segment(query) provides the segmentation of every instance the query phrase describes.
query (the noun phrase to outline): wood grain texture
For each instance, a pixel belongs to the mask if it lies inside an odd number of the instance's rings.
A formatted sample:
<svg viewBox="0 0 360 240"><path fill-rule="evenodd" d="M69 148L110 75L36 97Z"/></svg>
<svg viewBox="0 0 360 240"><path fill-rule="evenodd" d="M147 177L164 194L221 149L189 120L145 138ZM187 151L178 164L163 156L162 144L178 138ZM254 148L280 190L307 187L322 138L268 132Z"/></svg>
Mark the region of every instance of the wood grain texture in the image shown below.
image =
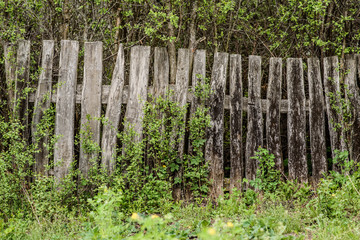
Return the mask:
<svg viewBox="0 0 360 240"><path fill-rule="evenodd" d="M209 164L209 177L211 184L210 197L216 198L223 194L224 168L223 152L224 122L224 101L226 81L229 53L215 53L211 79L211 88L212 92L209 101L209 113L211 120L210 126L207 130L207 139L205 147L205 159Z"/></svg>
<svg viewBox="0 0 360 240"><path fill-rule="evenodd" d="M61 47L59 69L59 76L57 93L56 110L55 135L59 137L55 144L54 155L54 164L55 162L54 173L55 177L59 180L65 177L69 172L73 161L74 151L74 125L75 103L76 84L77 76L78 57L79 45L78 41L61 40Z"/></svg>
<svg viewBox="0 0 360 240"><path fill-rule="evenodd" d="M315 58L310 58L307 60L308 68L309 94L310 106L309 111L310 139L311 154L312 170L312 175L315 181L319 181L320 178L323 177L323 173L326 173L328 168L327 165L326 147L325 132L325 116L324 107L325 107L323 91L323 86L321 76L320 63L319 59Z"/></svg>
<svg viewBox="0 0 360 240"><path fill-rule="evenodd" d="M280 108L281 94L282 72L282 58L270 58L269 77L267 96L268 104L267 103L266 126L266 132L267 148L270 153L274 154L275 160L275 164L277 169L282 172L284 171L283 163L281 146L280 125Z"/></svg>
<svg viewBox="0 0 360 240"><path fill-rule="evenodd" d="M16 52L14 44L6 43L3 46L4 50L5 70L6 84L8 89L7 94L8 92L8 103L9 109L14 110L14 101L15 95L14 91L15 87L14 86L16 75Z"/></svg>
<svg viewBox="0 0 360 240"><path fill-rule="evenodd" d="M263 119L262 115L261 94L261 57L259 56L250 55L249 58L248 85L248 100L247 104L248 108L247 113L247 121L248 123L245 160L245 174L246 178L250 181L255 179L258 166L258 161L252 158L255 154L259 147L263 145Z"/></svg>
<svg viewBox="0 0 360 240"><path fill-rule="evenodd" d="M101 147L102 151L102 167L107 170L110 174L114 172L116 164L115 160L116 158L116 149L117 135L121 112L122 101L124 84L125 66L124 48L122 44L120 44L111 83L105 116L107 123L103 127L102 143Z"/></svg>
<svg viewBox="0 0 360 240"><path fill-rule="evenodd" d="M360 162L360 101L359 88L357 82L357 65L356 58L360 55L354 56L356 55L347 55L345 61L345 66L344 64L346 75L345 73L344 80L345 86L347 86L347 91L345 91L345 95L346 99L350 102L351 106L351 125L349 131L345 133L345 137L348 141L349 151L350 155L350 159L355 160L353 161Z"/></svg>
<svg viewBox="0 0 360 240"><path fill-rule="evenodd" d="M159 96L164 97L168 90L169 82L169 68L170 70L169 61L169 57L166 48L162 48L156 47L154 51L154 66L153 87L153 97L156 98L161 97Z"/></svg>
<svg viewBox="0 0 360 240"><path fill-rule="evenodd" d="M135 46L131 48L130 63L129 90L129 94L125 116L126 121L128 122L137 134L134 141L139 142L142 138L142 122L144 115L143 110L147 96L147 89L149 78L150 54L151 47L146 46ZM129 129L125 129L126 132Z"/></svg>
<svg viewBox="0 0 360 240"><path fill-rule="evenodd" d="M30 69L30 41L26 40L22 40L18 42L17 57L16 67L15 86L15 106L14 104L15 115L20 119L21 123L24 127L24 129L22 132L24 139L28 140L30 135L29 119L28 112L28 93L24 90L30 86L29 81L30 81L29 77Z"/></svg>
<svg viewBox="0 0 360 240"><path fill-rule="evenodd" d="M345 149L345 144L343 140L343 133L341 129L335 129L336 124L341 124L342 119L341 118L341 114L338 114L334 108L340 108L340 102L338 97L336 97L340 91L339 69L340 65L339 66L338 56L333 57L328 57L324 58L324 81L325 99L326 109L328 121L330 136L330 140L332 153L332 157L335 158L335 150L341 151ZM338 166L333 163L333 170L339 170Z"/></svg>
<svg viewBox="0 0 360 240"><path fill-rule="evenodd" d="M49 163L49 153L47 147L46 147L49 143L49 131L45 136L37 135L36 136L38 124L40 124L46 110L49 109L51 102L52 78L52 73L54 53L54 41L48 40L43 42L42 57L41 68L41 72L39 78L38 85L35 97L35 101L33 113L32 127L32 131L33 143L38 145L37 151L35 154L35 172L44 175L48 176L48 171L46 171L46 167Z"/></svg>
<svg viewBox="0 0 360 240"><path fill-rule="evenodd" d="M302 59L300 58L289 58L287 61L287 89L289 105L288 114L288 153L289 179L298 179L299 182L308 182L308 171L306 155L306 123L305 100L305 96L304 81Z"/></svg>
<svg viewBox="0 0 360 240"><path fill-rule="evenodd" d="M242 60L241 55L236 54L232 54L230 57L230 68L229 72L230 80L230 188L230 193L235 187L238 191L242 189L242 180L244 176L244 163L242 155L243 151L242 146L242 125L243 103L243 98L242 69Z"/></svg>
<svg viewBox="0 0 360 240"><path fill-rule="evenodd" d="M84 75L81 108L81 132L79 168L84 177L87 177L91 167L93 166L97 166L99 151L98 149L93 149L93 147L99 148L100 144L100 128L101 124L99 119L101 115L101 97L102 75L102 65L103 55L102 42L85 42L84 51Z"/></svg>

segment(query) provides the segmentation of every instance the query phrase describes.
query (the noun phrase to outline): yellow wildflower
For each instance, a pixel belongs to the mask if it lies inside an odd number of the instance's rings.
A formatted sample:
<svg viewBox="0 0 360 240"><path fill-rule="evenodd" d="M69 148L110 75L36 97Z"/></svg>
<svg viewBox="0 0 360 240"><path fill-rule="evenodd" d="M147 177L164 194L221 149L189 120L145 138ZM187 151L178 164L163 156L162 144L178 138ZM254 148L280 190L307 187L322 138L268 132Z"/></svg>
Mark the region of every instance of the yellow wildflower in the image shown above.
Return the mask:
<svg viewBox="0 0 360 240"><path fill-rule="evenodd" d="M140 219L140 217L137 213L133 213L131 217L132 220L136 220Z"/></svg>
<svg viewBox="0 0 360 240"><path fill-rule="evenodd" d="M166 168L166 165L163 165L163 168Z"/></svg>
<svg viewBox="0 0 360 240"><path fill-rule="evenodd" d="M210 235L215 235L216 234L216 230L214 228L210 228L209 227L208 232Z"/></svg>
<svg viewBox="0 0 360 240"><path fill-rule="evenodd" d="M234 226L232 222L228 221L230 222L227 222L227 226L230 227L230 228Z"/></svg>
<svg viewBox="0 0 360 240"><path fill-rule="evenodd" d="M332 194L333 198L335 195L336 194Z"/></svg>
<svg viewBox="0 0 360 240"><path fill-rule="evenodd" d="M159 218L159 216L155 214L153 214L152 216L151 214L151 219Z"/></svg>

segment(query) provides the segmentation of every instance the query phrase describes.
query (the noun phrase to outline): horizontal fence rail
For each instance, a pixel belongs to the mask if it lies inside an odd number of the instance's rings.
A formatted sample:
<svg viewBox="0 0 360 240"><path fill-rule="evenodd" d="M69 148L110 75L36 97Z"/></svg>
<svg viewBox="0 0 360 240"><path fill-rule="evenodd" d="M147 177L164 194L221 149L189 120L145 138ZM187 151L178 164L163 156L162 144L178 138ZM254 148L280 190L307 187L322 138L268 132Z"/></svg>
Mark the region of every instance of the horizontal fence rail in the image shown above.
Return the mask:
<svg viewBox="0 0 360 240"><path fill-rule="evenodd" d="M169 84L169 58L166 48L151 48L147 46L133 46L130 51L130 67L126 70L124 47L120 45L110 85L102 85L103 63L103 50L101 42L85 42L84 48L83 84L77 84L77 76L79 57L79 43L75 41L63 40L61 46L57 86L53 84L53 62L55 47L54 41L43 41L41 72L38 81L37 91L20 100L20 108L16 114L27 124L25 113L28 108L28 102L34 102L31 130L33 136L45 110L54 102L56 106L55 135L59 136L55 144L54 159L54 176L60 179L67 175L74 159L75 104L81 104L81 125L91 130L90 139L101 147L101 166L110 173L117 167L115 163L117 136L121 112L125 110L125 117L138 134L135 141L142 140L142 125L144 102L149 94L155 97L162 96L169 90L174 91L174 98L181 106L190 103L190 116L193 115L199 103L192 93L196 85L204 82L205 77L209 78L212 92L208 102L211 125L207 131L207 139L205 147L205 157L210 165L211 195L215 197L222 194L224 190L224 168L225 160L230 163L230 185L226 188L243 188L241 181L245 177L249 180L255 179L259 163L253 157L259 146L265 146L274 155L276 168L284 173L284 160L282 142L284 126L287 130L288 177L305 183L312 179L316 181L330 168L337 170L339 165L327 166L327 148L330 147L333 158L338 150L349 150L351 159L360 161L360 99L358 81L360 70L360 55L350 55L340 60L336 57L326 57L321 61L316 58L303 59L299 58L269 58L268 79L263 79L262 58L258 56L248 56L247 74L243 72L244 59L239 54L218 53L214 54L211 76L206 76L206 51L197 49L193 55L189 49L178 49L176 80L175 84ZM7 83L15 81L15 92L9 91L9 98L14 102L20 98L19 93L29 85L29 70L30 42L22 41L16 46L6 44L4 51ZM45 165L49 163L48 152L44 146L50 139L46 136L40 139L39 150L35 157L36 161L35 168L36 172L48 175ZM340 128L344 122L342 115L343 106L339 95L342 91L342 98L352 104L351 137ZM230 159L224 159L225 110L230 112ZM79 168L84 176L88 174L93 156L85 151L80 149L79 160ZM101 124L100 120L102 104L106 104L105 117L109 123ZM185 150L185 142L181 141L178 147L179 156L183 157ZM10 61L9 52L16 48L17 62ZM287 124L281 123L281 114L287 114ZM262 86L266 86L266 99L262 99ZM330 146L327 146L326 135L327 130L330 137ZM125 74L129 72L129 84L125 84ZM150 76L150 63L153 63L153 76ZM179 189L174 187L175 195L180 196ZM286 100L281 96L286 87ZM308 165L308 153L312 164ZM125 103L127 109L121 109ZM152 86L148 85L152 78Z"/></svg>

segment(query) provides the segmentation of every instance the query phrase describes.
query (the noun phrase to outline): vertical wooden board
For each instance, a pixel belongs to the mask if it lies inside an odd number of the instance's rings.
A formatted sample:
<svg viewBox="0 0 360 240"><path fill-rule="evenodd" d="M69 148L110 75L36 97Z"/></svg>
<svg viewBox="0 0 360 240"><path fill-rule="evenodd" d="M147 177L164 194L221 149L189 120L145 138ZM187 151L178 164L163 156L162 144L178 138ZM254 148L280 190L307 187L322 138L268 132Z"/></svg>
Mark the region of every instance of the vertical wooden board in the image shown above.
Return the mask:
<svg viewBox="0 0 360 240"><path fill-rule="evenodd" d="M326 142L325 139L325 111L324 113L325 106L323 92L323 87L321 77L320 64L319 59L315 58L310 58L307 60L308 66L309 96L309 114L310 136L311 155L312 169L312 174L315 181L318 181L327 171Z"/></svg>
<svg viewBox="0 0 360 240"><path fill-rule="evenodd" d="M241 55L236 54L232 54L230 57L230 69L229 73L230 79L230 192L234 188L241 190L244 168L244 164L242 156L242 113L243 99L242 70Z"/></svg>
<svg viewBox="0 0 360 240"><path fill-rule="evenodd" d="M356 76L358 70L357 65L356 59L359 55L356 56L352 55L348 55L345 60L345 74L344 78L346 89L345 95L348 102L349 100L351 107L351 113L352 117L351 120L352 124L350 127L349 131L345 134L345 138L349 140L348 144L350 148L350 158L358 163L360 160L360 100L359 89Z"/></svg>
<svg viewBox="0 0 360 240"><path fill-rule="evenodd" d="M43 43L42 55L41 72L39 78L38 86L36 91L34 109L33 113L32 130L33 143L38 143L38 151L35 155L35 172L45 175L49 175L46 170L46 165L48 165L49 161L48 155L49 153L46 146L48 143L48 135L42 136L38 136L36 133L38 124L40 124L46 110L50 107L51 101L52 78L52 74L54 51L54 41L50 40L44 40Z"/></svg>
<svg viewBox="0 0 360 240"><path fill-rule="evenodd" d="M147 96L147 89L149 77L150 56L150 52L151 48L148 46L135 46L131 48L130 63L129 90L129 96L126 109L125 118L128 124L130 124L133 129L137 134L134 140L135 142L139 142L142 138L142 128L143 130L142 122L144 115L143 110Z"/></svg>
<svg viewBox="0 0 360 240"><path fill-rule="evenodd" d="M266 120L266 132L267 148L270 153L274 154L275 160L276 169L282 172L284 171L281 148L280 123L280 108L281 94L282 72L282 58L270 58L269 77L269 82L267 94L267 106L266 113L267 111Z"/></svg>
<svg viewBox="0 0 360 240"><path fill-rule="evenodd" d="M190 49L179 49L178 52L177 66L176 81L176 93L175 91L176 102L179 103L179 106L184 107L187 102L187 97L189 84L190 62ZM178 149L178 155L181 160L183 160L185 143L184 135L180 137L184 138L179 142ZM182 185L178 184L174 186L173 193L174 200L180 200L181 196L181 186ZM181 168L175 173L175 177L181 178ZM186 120L186 113L183 117L184 123Z"/></svg>
<svg viewBox="0 0 360 240"><path fill-rule="evenodd" d="M288 150L289 158L288 156L289 175L290 179L296 179L300 182L308 182L308 171L306 155L306 123L305 100L305 96L304 81L302 59L300 58L289 58L287 61L287 78L288 108Z"/></svg>
<svg viewBox="0 0 360 240"><path fill-rule="evenodd" d="M206 73L206 51L204 50L196 50L194 57L192 72L192 90L194 93L196 88L199 84L203 84L205 83ZM200 103L200 102L198 98L194 96L192 99L190 112L192 117L194 113L195 113L197 108Z"/></svg>
<svg viewBox="0 0 360 240"><path fill-rule="evenodd" d="M28 93L24 92L24 91L29 85L30 58L30 41L26 40L22 40L18 42L17 57L16 69L15 88L15 112L17 116L21 121L22 125L25 126L23 133L23 138L28 140L30 133L29 134L28 107Z"/></svg>
<svg viewBox="0 0 360 240"><path fill-rule="evenodd" d="M209 164L209 177L211 184L210 194L214 199L223 194L224 167L223 152L224 121L224 104L226 81L228 61L229 56L228 53L215 53L211 79L211 88L212 92L209 101L209 112L211 120L210 126L207 131L207 139L205 147L205 159Z"/></svg>
<svg viewBox="0 0 360 240"><path fill-rule="evenodd" d="M154 51L154 66L153 87L153 97L156 98L160 96L164 97L168 89L169 81L169 57L166 48L162 48L156 47Z"/></svg>
<svg viewBox="0 0 360 240"><path fill-rule="evenodd" d="M107 121L103 128L102 143L101 147L102 151L102 167L108 170L109 173L112 173L115 169L116 162L115 162L117 135L120 118L122 101L123 91L124 85L125 65L125 61L123 45L120 44L117 58L115 66L113 73L112 79L105 117Z"/></svg>
<svg viewBox="0 0 360 240"><path fill-rule="evenodd" d="M99 119L101 115L101 98L102 76L102 58L103 60L102 42L86 42L84 49L84 77L81 104L81 136L79 168L82 174L86 177L88 174L91 167L98 164L97 163L99 151L94 149L89 149L92 145L99 146L100 142L100 121Z"/></svg>
<svg viewBox="0 0 360 240"><path fill-rule="evenodd" d="M15 95L14 91L14 87L16 72L16 58L15 48L12 44L8 43L4 43L4 50L5 68L5 72L6 82L8 90L8 105L11 110L14 110L14 99Z"/></svg>
<svg viewBox="0 0 360 240"><path fill-rule="evenodd" d="M58 179L62 179L69 173L73 159L74 151L74 126L75 104L78 59L79 45L78 41L61 40L61 47L59 69L59 75L56 104L56 112L55 135L59 137L55 144L54 155L54 161L55 165L54 170L55 177Z"/></svg>
<svg viewBox="0 0 360 240"><path fill-rule="evenodd" d="M334 108L340 107L340 103L338 100L337 95L340 91L339 68L339 62L337 56L329 57L324 58L324 78L325 100L327 114L330 136L331 147L332 151L332 157L335 158L335 150L341 151L345 149L343 138L343 133L341 129L335 129L335 125L340 124L342 120L341 119L341 114L338 114ZM333 170L338 170L338 167L333 163Z"/></svg>
<svg viewBox="0 0 360 240"><path fill-rule="evenodd" d="M254 180L256 177L256 173L258 166L258 161L252 158L255 154L258 149L263 143L263 121L262 117L261 94L261 56L256 56L250 55L249 58L248 83L248 125L247 134L245 164L245 175L248 180Z"/></svg>

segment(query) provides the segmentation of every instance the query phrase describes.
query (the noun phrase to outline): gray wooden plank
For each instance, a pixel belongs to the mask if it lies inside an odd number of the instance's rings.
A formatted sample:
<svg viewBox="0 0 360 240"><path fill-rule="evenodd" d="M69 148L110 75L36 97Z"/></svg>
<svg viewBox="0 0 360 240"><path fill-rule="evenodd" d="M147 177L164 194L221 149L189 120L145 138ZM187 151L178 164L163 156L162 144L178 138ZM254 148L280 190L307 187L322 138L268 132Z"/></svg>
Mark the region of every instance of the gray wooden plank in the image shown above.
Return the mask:
<svg viewBox="0 0 360 240"><path fill-rule="evenodd" d="M349 141L347 142L350 155L350 158L358 163L360 160L360 100L359 89L356 76L357 76L359 70L357 68L358 63L356 58L360 56L351 55L347 55L345 61L345 74L344 78L345 86L345 95L346 99L350 102L351 108L349 109L351 114L349 130L345 135L345 139Z"/></svg>
<svg viewBox="0 0 360 240"><path fill-rule="evenodd" d="M230 193L235 187L238 191L242 189L242 183L244 168L244 162L242 156L243 149L242 148L242 125L243 103L243 97L242 70L241 55L236 54L232 54L230 57L230 71L229 69L230 82L230 146Z"/></svg>
<svg viewBox="0 0 360 240"><path fill-rule="evenodd" d="M305 100L305 96L304 81L302 59L300 58L287 58L287 89L289 105L288 114L288 155L289 178L292 179L296 179L300 182L308 182L308 171L306 155L306 123Z"/></svg>
<svg viewBox="0 0 360 240"><path fill-rule="evenodd" d="M270 58L269 77L269 81L267 95L267 103L266 128L266 132L267 148L270 153L274 154L275 160L276 169L282 172L284 171L281 147L280 124L280 108L281 94L282 72L282 58Z"/></svg>
<svg viewBox="0 0 360 240"><path fill-rule="evenodd" d="M14 99L15 95L14 91L15 87L14 85L16 76L16 51L14 45L9 43L6 43L3 45L4 49L5 69L5 72L6 82L8 90L7 89L8 97L8 103L9 109L14 110Z"/></svg>
<svg viewBox="0 0 360 240"><path fill-rule="evenodd" d="M124 49L122 44L120 44L117 58L115 66L113 73L112 80L108 96L107 103L107 107L105 115L107 122L103 127L102 144L102 167L108 170L109 174L114 172L116 164L115 160L116 158L116 149L117 135L120 118L122 101L124 85L125 65ZM104 91L101 93L104 94Z"/></svg>
<svg viewBox="0 0 360 240"><path fill-rule="evenodd" d="M325 140L325 114L324 110L325 106L323 92L324 94L321 76L320 63L319 59L315 58L310 58L307 60L308 68L309 94L310 105L309 112L310 139L311 154L312 170L312 175L315 181L318 181L327 171L326 141Z"/></svg>
<svg viewBox="0 0 360 240"><path fill-rule="evenodd" d="M178 49L177 69L176 78L175 93L174 93L176 100L180 107L184 107L187 103L187 98L189 85L190 69L190 49ZM178 155L181 161L183 161L185 148L185 137L183 134L181 139L178 144ZM181 200L181 184L176 184L173 190L173 194L174 200ZM181 178L181 168L175 173L175 177ZM186 113L183 117L184 123L186 120Z"/></svg>
<svg viewBox="0 0 360 240"><path fill-rule="evenodd" d="M74 126L75 104L76 83L77 77L79 43L77 41L61 40L61 47L59 69L59 76L57 93L56 110L55 135L59 137L55 144L54 155L54 175L59 180L65 177L69 172L73 161L74 149Z"/></svg>
<svg viewBox="0 0 360 240"><path fill-rule="evenodd" d="M143 110L147 96L147 89L149 77L150 53L151 48L147 46L135 46L131 48L130 63L129 90L129 94L125 116L126 121L131 125L125 127L131 127L137 134L134 140L136 143L142 139L142 120L144 116ZM126 128L125 131L130 130Z"/></svg>
<svg viewBox="0 0 360 240"><path fill-rule="evenodd" d="M167 92L169 84L169 68L170 70L169 61L169 57L166 48L162 48L156 47L154 51L154 66L153 87L153 97L156 98L161 97L159 96L164 97Z"/></svg>
<svg viewBox="0 0 360 240"><path fill-rule="evenodd" d="M28 94L25 88L29 87L29 83L30 79L29 80L30 64L30 41L26 40L22 40L18 42L17 57L16 69L15 86L15 114L20 120L23 126L25 127L22 133L24 139L28 139L30 135L29 131L28 108Z"/></svg>
<svg viewBox="0 0 360 240"><path fill-rule="evenodd" d="M225 93L228 62L229 54L227 53L215 53L211 79L211 88L212 92L209 101L209 113L211 120L210 126L207 130L207 138L205 148L205 159L209 164L209 177L211 184L210 197L216 198L223 194L224 168L223 150L224 122L224 99Z"/></svg>
<svg viewBox="0 0 360 240"><path fill-rule="evenodd" d="M47 147L46 147L49 143L49 139L48 135L42 136L37 136L37 128L41 121L43 117L46 110L49 109L51 102L52 76L53 61L54 53L54 40L44 40L43 43L42 55L41 72L39 78L38 86L36 92L35 102L34 107L32 125L32 131L33 143L36 143L38 146L37 150L39 151L35 153L35 172L44 175L48 176L48 171L46 171L46 167L49 163L49 153Z"/></svg>
<svg viewBox="0 0 360 240"><path fill-rule="evenodd" d="M250 55L249 58L248 85L248 100L247 104L248 108L247 112L248 120L247 139L246 143L245 166L245 173L246 179L250 181L256 179L256 173L258 166L258 161L252 158L255 154L259 147L263 145L263 120L262 116L261 93L261 57L259 56Z"/></svg>
<svg viewBox="0 0 360 240"><path fill-rule="evenodd" d="M335 150L343 151L345 148L345 144L343 140L343 131L339 128L335 129L336 125L341 124L342 119L341 118L342 114L338 114L334 108L340 108L340 100L336 97L340 91L339 68L340 67L337 55L332 57L328 57L324 58L324 81L325 99L326 109L328 120L330 136L331 147L332 151L332 157L335 158ZM333 170L339 170L337 166L333 163Z"/></svg>
<svg viewBox="0 0 360 240"><path fill-rule="evenodd" d="M100 121L99 119L101 115L101 97L102 75L102 63L103 55L102 42L85 42L84 49L84 76L81 107L81 133L79 167L79 169L86 178L92 166L97 166L99 150L94 148L99 148L100 140Z"/></svg>

